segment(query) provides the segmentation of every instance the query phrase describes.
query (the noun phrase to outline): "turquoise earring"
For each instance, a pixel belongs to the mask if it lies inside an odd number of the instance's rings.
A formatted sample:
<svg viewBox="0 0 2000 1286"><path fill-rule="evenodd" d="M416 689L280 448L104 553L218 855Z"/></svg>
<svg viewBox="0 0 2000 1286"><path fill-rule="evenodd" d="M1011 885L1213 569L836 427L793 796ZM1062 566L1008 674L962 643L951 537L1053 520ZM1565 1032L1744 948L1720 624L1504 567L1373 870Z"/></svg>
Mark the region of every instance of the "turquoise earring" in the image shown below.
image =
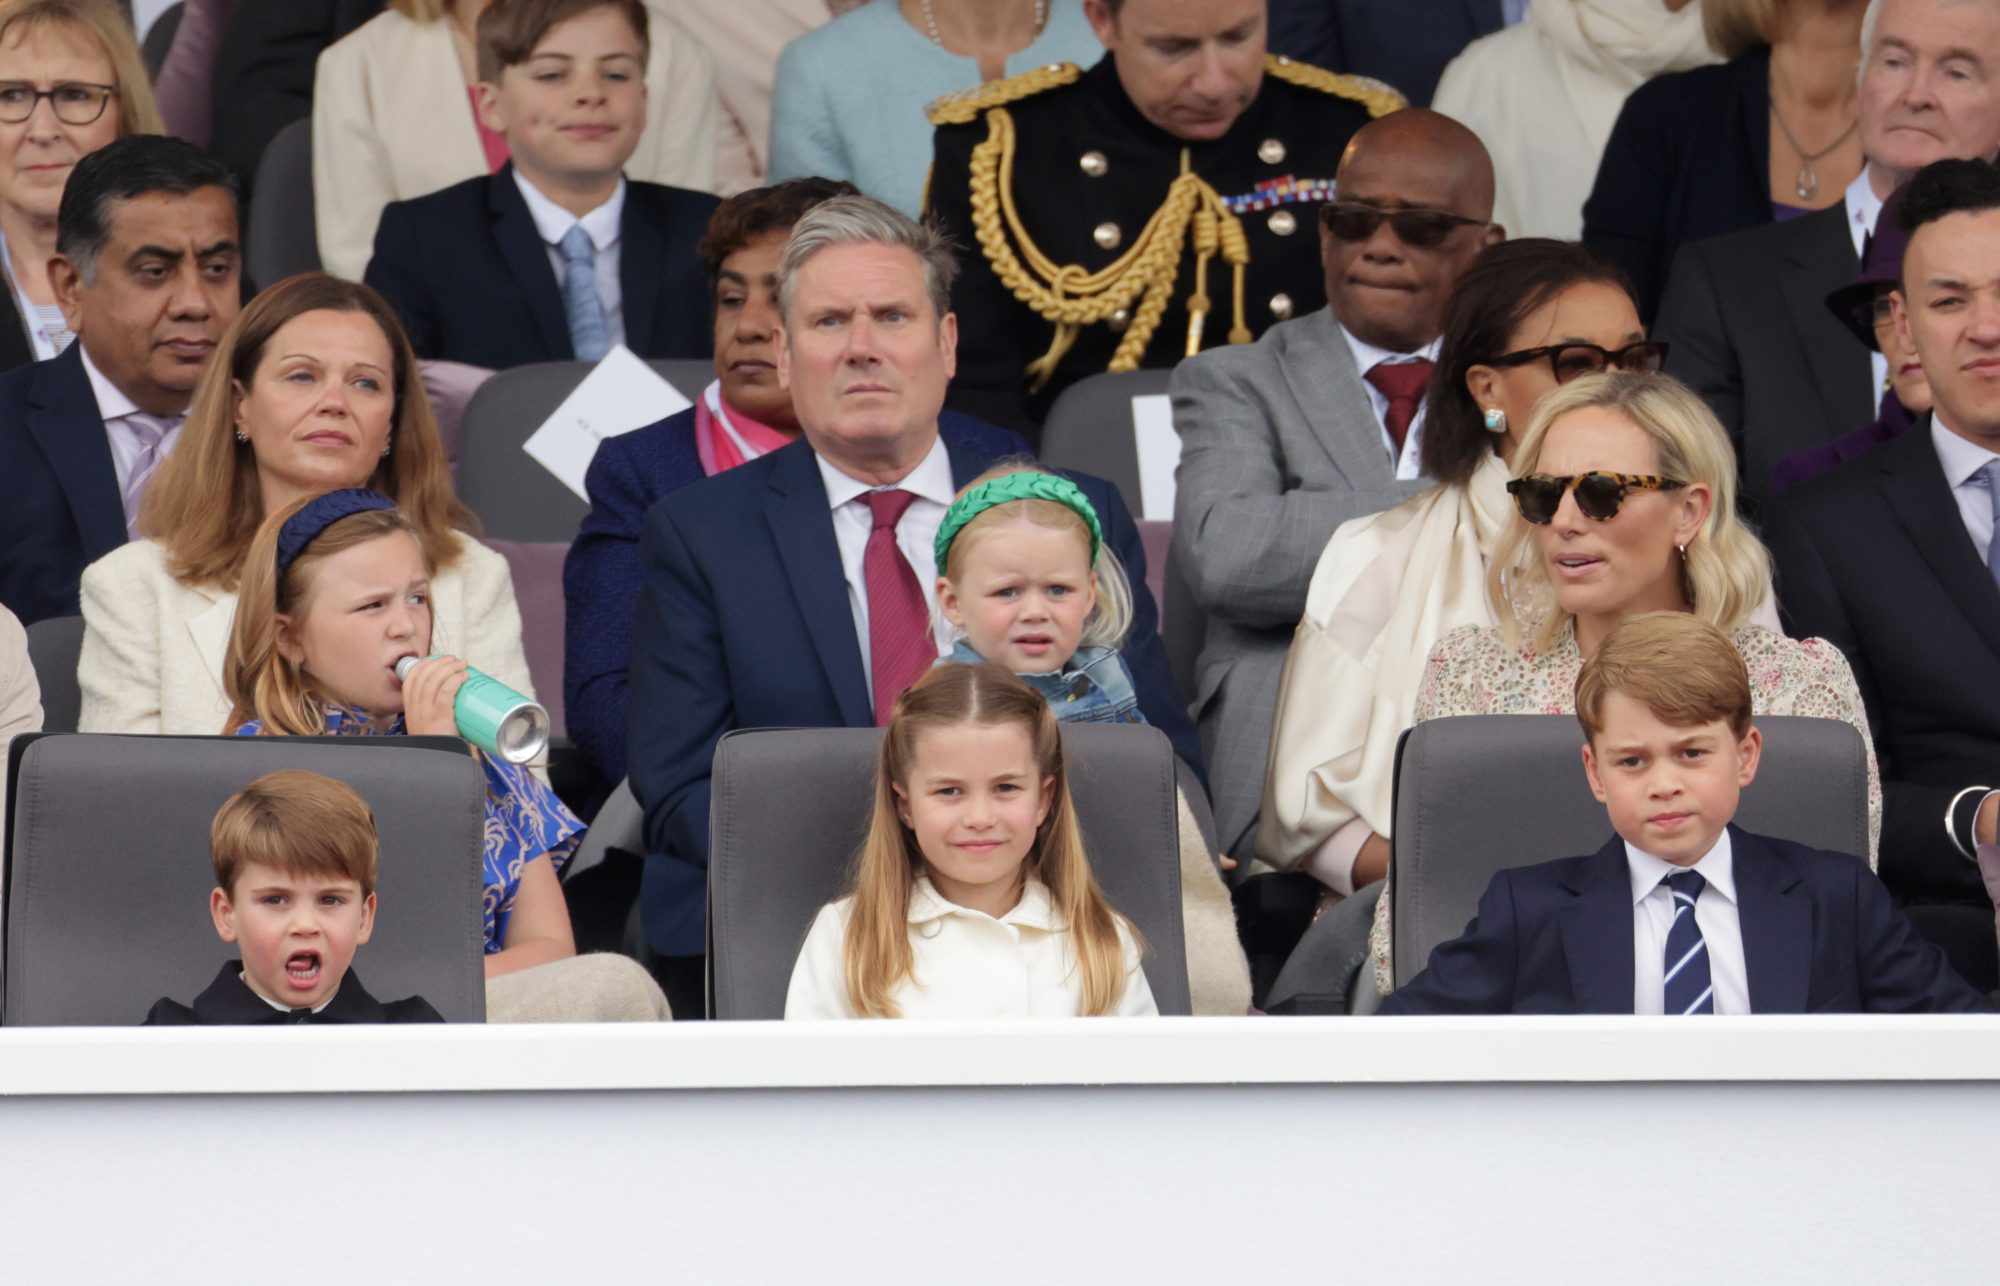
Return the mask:
<svg viewBox="0 0 2000 1286"><path fill-rule="evenodd" d="M1484 414L1484 427L1490 433L1497 435L1504 434L1507 426L1507 418L1504 412L1496 408L1486 410Z"/></svg>

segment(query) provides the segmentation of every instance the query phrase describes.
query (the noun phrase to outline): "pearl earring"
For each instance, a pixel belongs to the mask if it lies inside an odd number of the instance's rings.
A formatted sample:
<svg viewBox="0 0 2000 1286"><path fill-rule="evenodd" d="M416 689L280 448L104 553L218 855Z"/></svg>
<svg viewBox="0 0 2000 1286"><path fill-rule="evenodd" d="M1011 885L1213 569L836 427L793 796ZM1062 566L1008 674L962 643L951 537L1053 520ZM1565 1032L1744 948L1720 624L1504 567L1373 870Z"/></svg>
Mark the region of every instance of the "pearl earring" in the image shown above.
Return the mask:
<svg viewBox="0 0 2000 1286"><path fill-rule="evenodd" d="M251 441L247 432L239 428L235 432L235 437L238 442L242 444L247 444Z"/></svg>
<svg viewBox="0 0 2000 1286"><path fill-rule="evenodd" d="M1507 427L1507 418L1505 412L1496 408L1484 411L1484 428L1490 433L1497 435L1504 434Z"/></svg>
<svg viewBox="0 0 2000 1286"><path fill-rule="evenodd" d="M380 453L381 457L385 458L390 457L393 445L393 441L386 441Z"/></svg>

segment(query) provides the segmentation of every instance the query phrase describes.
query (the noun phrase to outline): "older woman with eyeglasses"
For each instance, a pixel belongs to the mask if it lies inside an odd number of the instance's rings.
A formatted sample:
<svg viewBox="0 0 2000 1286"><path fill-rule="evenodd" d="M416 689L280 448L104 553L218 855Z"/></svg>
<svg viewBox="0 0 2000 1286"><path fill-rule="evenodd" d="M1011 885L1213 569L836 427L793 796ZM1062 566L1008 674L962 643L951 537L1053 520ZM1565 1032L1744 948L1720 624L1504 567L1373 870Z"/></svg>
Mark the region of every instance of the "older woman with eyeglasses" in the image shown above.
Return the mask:
<svg viewBox="0 0 2000 1286"><path fill-rule="evenodd" d="M1535 405L1576 376L1605 369L1658 370L1666 345L1647 341L1622 276L1578 245L1546 239L1519 239L1486 248L1460 278L1447 306L1420 445L1422 474L1439 484L1393 508L1349 521L1338 528L1320 557L1286 663L1256 839L1256 855L1283 870L1303 867L1340 895L1382 879L1387 867L1396 740L1413 719L1425 659L1434 644L1456 627L1494 623L1485 588L1488 559L1508 525L1507 471Z"/></svg>
<svg viewBox="0 0 2000 1286"><path fill-rule="evenodd" d="M0 305L0 372L58 355L73 339L46 272L55 251L57 208L69 173L80 158L127 134L164 131L132 32L112 6L87 0L0 0L0 271L4 271L10 308Z"/></svg>
<svg viewBox="0 0 2000 1286"><path fill-rule="evenodd" d="M1773 604L1770 555L1736 513L1736 462L1721 425L1698 396L1666 375L1612 373L1582 377L1555 391L1538 406L1514 457L1514 478L1506 485L1516 508L1490 559L1485 588L1495 623L1456 628L1431 650L1417 699L1416 721L1461 715L1573 713L1575 682L1583 662L1624 617L1663 610L1692 612L1729 633L1748 667L1755 714L1831 718L1850 723L1872 748L1866 714L1852 671L1837 647L1822 639L1793 640L1758 620ZM1371 941L1378 991L1391 989L1388 894L1385 886ZM1875 864L1883 804L1873 749L1868 752L1869 862Z"/></svg>

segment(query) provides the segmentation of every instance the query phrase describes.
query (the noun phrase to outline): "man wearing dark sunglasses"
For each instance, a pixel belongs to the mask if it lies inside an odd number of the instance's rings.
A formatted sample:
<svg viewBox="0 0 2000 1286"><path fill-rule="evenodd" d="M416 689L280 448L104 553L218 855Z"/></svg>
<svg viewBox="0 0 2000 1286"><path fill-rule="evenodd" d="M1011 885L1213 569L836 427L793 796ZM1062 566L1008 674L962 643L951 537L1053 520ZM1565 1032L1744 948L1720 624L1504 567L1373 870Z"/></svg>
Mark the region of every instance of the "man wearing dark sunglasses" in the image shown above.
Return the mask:
<svg viewBox="0 0 2000 1286"><path fill-rule="evenodd" d="M1266 55L1266 0L1081 0L1107 55L1087 71L1068 64L1040 68L938 101L930 110L937 132L927 211L959 245L963 267L952 298L961 329L951 407L1039 436L1039 425L1059 392L1081 378L1102 372L1165 367L1206 348L1249 341L1278 321L1312 312L1323 302L1315 259L1315 207L1330 194L1341 149L1362 125L1405 104L1385 85Z"/></svg>
<svg viewBox="0 0 2000 1286"><path fill-rule="evenodd" d="M1244 850L1259 807L1283 664L1320 552L1341 522L1394 506L1422 487L1417 464L1423 400L1448 298L1464 268L1503 232L1490 224L1495 185L1492 166L1476 135L1449 118L1420 108L1390 115L1359 130L1342 156L1336 201L1321 207L1318 234L1328 307L1276 327L1256 343L1202 354L1177 368L1171 388L1181 445L1173 551L1208 619L1196 686L1196 709L1209 755L1217 827L1224 846Z"/></svg>

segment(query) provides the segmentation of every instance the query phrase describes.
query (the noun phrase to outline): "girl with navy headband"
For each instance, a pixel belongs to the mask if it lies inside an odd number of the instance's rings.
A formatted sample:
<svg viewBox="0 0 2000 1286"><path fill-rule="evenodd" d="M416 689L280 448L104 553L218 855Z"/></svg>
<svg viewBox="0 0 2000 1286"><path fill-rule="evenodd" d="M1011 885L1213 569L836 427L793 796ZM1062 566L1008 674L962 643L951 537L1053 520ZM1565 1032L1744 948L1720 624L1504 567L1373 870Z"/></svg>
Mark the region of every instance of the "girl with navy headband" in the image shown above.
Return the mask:
<svg viewBox="0 0 2000 1286"><path fill-rule="evenodd" d="M415 526L385 495L350 488L292 502L266 520L249 549L224 672L224 684L233 706L227 727L237 735L456 735L453 702L469 671L459 658L435 655L428 585L434 569ZM490 1019L598 1019L666 1017L658 989L640 967L622 957L578 957L558 873L574 852L585 828L549 788L526 768L478 754L487 782L483 846L485 959ZM412 655L426 658L403 681L394 674L397 661ZM519 974L519 984L494 983Z"/></svg>
<svg viewBox="0 0 2000 1286"><path fill-rule="evenodd" d="M1011 670L1043 696L1059 721L1144 723L1128 668L1119 652L1132 619L1132 593L1125 569L1103 539L1101 519L1084 493L1066 478L1025 463L1006 462L986 471L959 493L940 525L935 546L940 611L961 636L940 664L994 662ZM1250 1004L1250 979L1228 892L1186 801L1178 800L1185 929L1193 1009L1196 1014L1243 1014Z"/></svg>

